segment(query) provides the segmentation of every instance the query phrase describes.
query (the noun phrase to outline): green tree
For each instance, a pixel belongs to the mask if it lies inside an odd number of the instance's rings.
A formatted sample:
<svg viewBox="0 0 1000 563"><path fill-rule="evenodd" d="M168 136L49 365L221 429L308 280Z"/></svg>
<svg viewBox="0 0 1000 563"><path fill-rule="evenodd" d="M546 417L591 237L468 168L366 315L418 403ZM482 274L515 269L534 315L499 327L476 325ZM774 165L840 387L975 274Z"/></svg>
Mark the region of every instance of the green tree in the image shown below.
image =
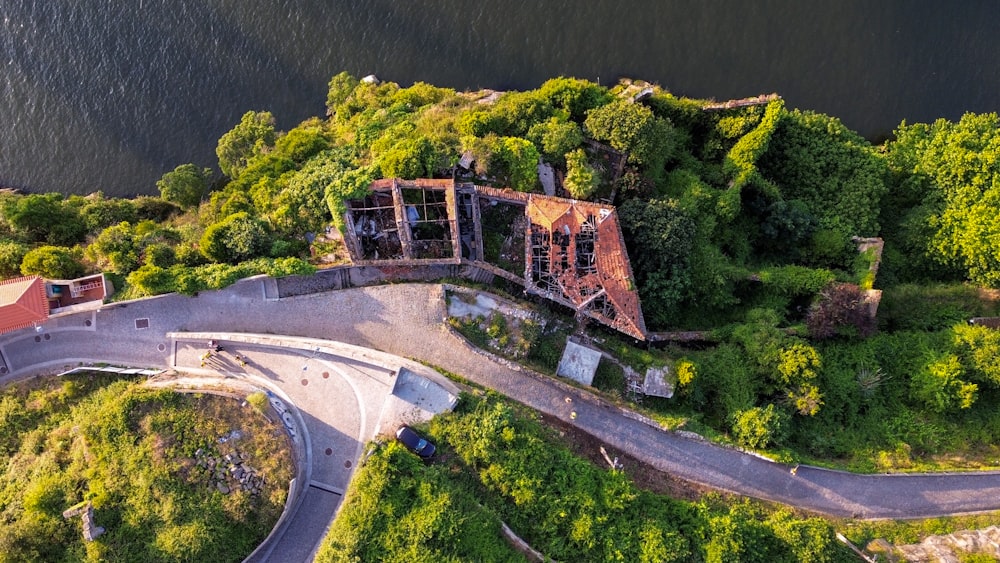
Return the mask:
<svg viewBox="0 0 1000 563"><path fill-rule="evenodd" d="M140 255L141 248L132 225L126 221L104 229L86 249L86 257L103 270L108 270L120 275L125 275L139 267Z"/></svg>
<svg viewBox="0 0 1000 563"><path fill-rule="evenodd" d="M84 268L80 260L79 252L64 247L50 246L41 246L26 253L21 265L21 273L25 275L38 275L48 279L72 279L82 276L84 272Z"/></svg>
<svg viewBox="0 0 1000 563"><path fill-rule="evenodd" d="M64 202L62 194L52 193L42 195L36 194L6 198L2 202L2 211L4 220L14 234L28 242L47 242L53 245L69 246L81 241L88 231L77 207Z"/></svg>
<svg viewBox="0 0 1000 563"><path fill-rule="evenodd" d="M839 239L847 243L851 236L875 236L878 232L881 200L887 192L886 180L888 170L884 158L863 138L843 125L838 119L817 113L783 110L764 152L756 162L762 176L777 186L783 200L800 200L807 206L809 213L816 217L820 228L836 232ZM755 143L748 148L752 154L760 145Z"/></svg>
<svg viewBox="0 0 1000 563"><path fill-rule="evenodd" d="M584 123L585 129L595 139L607 142L617 150L627 153L629 161L655 171L670 157L673 150L673 132L669 122L654 115L652 111L644 105L623 100L616 100L606 105L590 110Z"/></svg>
<svg viewBox="0 0 1000 563"><path fill-rule="evenodd" d="M273 147L276 141L275 122L273 115L269 112L259 112L249 111L242 116L240 123L220 138L216 151L222 173L231 178L235 178L241 174L252 157L260 153L265 149Z"/></svg>
<svg viewBox="0 0 1000 563"><path fill-rule="evenodd" d="M332 77L328 86L328 92L326 105L328 110L328 114L334 114L338 106L345 102L358 85L359 81L349 73L345 71Z"/></svg>
<svg viewBox="0 0 1000 563"><path fill-rule="evenodd" d="M220 222L209 226L205 231L199 244L202 253L209 259L215 262L239 263L256 257L265 255L270 245L270 237L265 224L259 220L251 217L246 212L240 212L227 217Z"/></svg>
<svg viewBox="0 0 1000 563"><path fill-rule="evenodd" d="M0 240L0 278L5 278L16 277L20 275L20 267L25 255L29 250L29 246L8 240Z"/></svg>
<svg viewBox="0 0 1000 563"><path fill-rule="evenodd" d="M212 174L210 168L200 169L193 164L184 164L177 167L172 171L165 173L157 182L157 186L163 199L187 208L195 207L200 203L208 188Z"/></svg>
<svg viewBox="0 0 1000 563"><path fill-rule="evenodd" d="M571 151L580 147L584 138L580 127L575 123L553 118L545 122L534 125L529 130L527 138L535 143L536 147L540 148L543 158L550 163L561 165L565 159L565 155Z"/></svg>
<svg viewBox="0 0 1000 563"><path fill-rule="evenodd" d="M573 198L584 200L590 198L599 186L600 178L596 170L590 165L586 152L582 149L577 149L566 154L567 170L564 186Z"/></svg>
<svg viewBox="0 0 1000 563"><path fill-rule="evenodd" d="M689 215L682 211L677 201L668 199L654 199L647 201L633 199L626 202L618 209L618 213L643 305L644 315L654 325L667 327L671 323L690 283L689 259L696 233L696 225Z"/></svg>
<svg viewBox="0 0 1000 563"><path fill-rule="evenodd" d="M992 287L1000 287L1000 247L993 242L1000 236L1000 224L996 220L1000 207L1000 118L994 113L980 115L966 114L956 124L941 119L932 124L901 125L896 132L896 140L888 144L889 160L897 171L918 179L901 185L901 189L910 189L921 201L909 218L909 240L902 241L919 253L922 249L942 264L961 268L972 281Z"/></svg>

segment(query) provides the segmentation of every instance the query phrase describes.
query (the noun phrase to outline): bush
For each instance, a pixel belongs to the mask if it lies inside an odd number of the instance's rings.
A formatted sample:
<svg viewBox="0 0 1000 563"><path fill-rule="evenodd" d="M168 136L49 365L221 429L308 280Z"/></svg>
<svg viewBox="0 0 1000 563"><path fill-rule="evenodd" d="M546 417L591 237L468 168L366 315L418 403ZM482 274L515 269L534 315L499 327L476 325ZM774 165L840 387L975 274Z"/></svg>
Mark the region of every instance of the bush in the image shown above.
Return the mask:
<svg viewBox="0 0 1000 563"><path fill-rule="evenodd" d="M126 277L126 282L133 292L137 293L137 297L148 296L170 293L176 290L176 282L173 270L169 270L158 266L147 264L134 271Z"/></svg>
<svg viewBox="0 0 1000 563"><path fill-rule="evenodd" d="M977 398L978 388L976 384L964 381L965 371L958 357L954 355L946 355L926 364L924 368L913 375L911 382L912 396L930 410L939 413L970 408Z"/></svg>
<svg viewBox="0 0 1000 563"><path fill-rule="evenodd" d="M813 295L818 293L836 278L832 271L824 269L815 269L801 266L791 265L762 270L758 273L761 283L769 290L784 296Z"/></svg>
<svg viewBox="0 0 1000 563"><path fill-rule="evenodd" d="M180 207L172 203L159 198L149 197L140 197L133 200L136 212L137 220L142 221L148 220L160 223L166 221L172 217L181 213L182 211Z"/></svg>
<svg viewBox="0 0 1000 563"><path fill-rule="evenodd" d="M97 198L84 206L81 210L81 215L89 232L95 233L113 225L123 222L136 223L138 219L136 204L133 200L116 198L106 199L99 193Z"/></svg>
<svg viewBox="0 0 1000 563"><path fill-rule="evenodd" d="M772 404L769 404L765 407L755 407L735 413L732 419L732 430L737 441L741 446L751 449L762 449L774 444L780 444L786 436L787 430L787 415L778 409Z"/></svg>
<svg viewBox="0 0 1000 563"><path fill-rule="evenodd" d="M253 392L246 396L246 401L261 414L266 414L269 407L267 395L263 392Z"/></svg>
<svg viewBox="0 0 1000 563"><path fill-rule="evenodd" d="M209 226L205 231L199 244L202 253L209 259L216 262L236 263L254 258L265 254L270 247L270 239L266 224L259 220L241 212L228 216L220 222Z"/></svg>
<svg viewBox="0 0 1000 563"><path fill-rule="evenodd" d="M904 284L885 289L879 306L878 317L880 328L887 331L935 331L948 328L976 316L995 316L999 313L998 302L982 298L979 289L971 285L957 283L953 284L928 284L924 285Z"/></svg>
<svg viewBox="0 0 1000 563"><path fill-rule="evenodd" d="M567 170L564 186L573 198L583 200L590 198L599 186L600 178L598 173L589 163L586 153L580 148L566 154Z"/></svg>
<svg viewBox="0 0 1000 563"><path fill-rule="evenodd" d="M861 337L867 337L874 333L875 327L875 320L869 312L869 307L865 299L865 294L857 285L836 283L829 286L821 292L819 298L810 309L807 318L807 326L812 337L818 339L829 338L837 334L841 329L850 329L856 331Z"/></svg>
<svg viewBox="0 0 1000 563"><path fill-rule="evenodd" d="M37 275L49 279L72 279L82 276L85 270L81 262L79 249L73 250L64 247L50 246L42 246L29 251L25 254L20 267L21 273L25 275Z"/></svg>
<svg viewBox="0 0 1000 563"><path fill-rule="evenodd" d="M29 250L29 246L12 241L6 240L0 240L0 278L18 277L21 273L20 268L24 258Z"/></svg>

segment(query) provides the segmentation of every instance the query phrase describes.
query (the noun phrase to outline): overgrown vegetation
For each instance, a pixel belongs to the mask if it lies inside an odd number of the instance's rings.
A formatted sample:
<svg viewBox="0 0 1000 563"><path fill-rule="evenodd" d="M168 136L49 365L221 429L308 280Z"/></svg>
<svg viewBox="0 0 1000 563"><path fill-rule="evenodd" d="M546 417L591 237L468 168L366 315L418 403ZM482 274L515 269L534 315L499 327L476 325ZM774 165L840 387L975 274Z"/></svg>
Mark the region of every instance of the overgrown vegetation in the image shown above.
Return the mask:
<svg viewBox="0 0 1000 563"><path fill-rule="evenodd" d="M997 315L1000 262L998 247L1000 117L968 114L958 121L903 125L884 143L875 147L833 117L786 107L781 100L715 111L655 87L640 101L632 101L639 85L626 83L610 88L574 78L554 78L532 91L503 93L493 100L422 83L362 82L344 72L330 80L326 118L313 118L283 133L267 111L248 112L218 143L220 179L194 165L181 165L157 183L162 196L125 200L80 196L0 194L0 273L65 278L96 270L112 272L125 297L220 288L247 274L307 274L331 252L310 242L332 225L343 231L345 200L362 196L373 178L459 177L524 191L540 191L535 169L540 159L555 167L559 193L580 198L614 198L647 324L652 331L708 330L710 344L667 348L664 365L685 366L674 399L646 401L657 417L747 446L781 451L783 456L862 470L907 470L995 465L1000 427L1000 378L992 366L1000 349L991 329L966 326L969 317ZM523 238L507 236L518 209L499 206L483 214L485 258L512 273L523 275ZM541 331L518 357L547 372L556 367L565 333ZM856 237L876 237L885 242L877 280L874 251L859 252ZM502 327L468 325L471 338L501 344ZM605 367L597 383L620 395L621 376ZM470 171L455 167L466 152L475 160ZM877 318L871 315L877 297L868 291L883 291Z"/></svg>
<svg viewBox="0 0 1000 563"><path fill-rule="evenodd" d="M537 311L529 317L509 316L501 308L485 314L474 314L458 317L449 317L447 322L474 345L506 358L526 365L544 373L555 374L560 358L570 332L570 326L550 313ZM449 299L464 299L468 294L454 293L449 295Z"/></svg>
<svg viewBox="0 0 1000 563"><path fill-rule="evenodd" d="M349 561L356 560L405 561L522 560L500 538L500 520L538 551L558 561L705 561L718 562L742 560L791 561L845 561L852 556L835 540L832 526L820 518L803 518L785 509L771 510L756 502L709 496L695 503L676 500L637 488L625 470L608 470L576 457L530 415L519 414L510 404L495 397L464 397L456 412L432 419L428 433L443 450L434 463L427 466L393 442L374 453L353 481L341 511L321 549L317 561Z"/></svg>
<svg viewBox="0 0 1000 563"><path fill-rule="evenodd" d="M0 476L0 561L241 561L267 536L282 511L292 470L290 454L280 429L252 409L243 409L235 399L148 390L134 383L99 374L43 379L4 388L0 394L0 461L5 469ZM195 458L210 455L218 458L238 451L248 457L244 462L266 478L260 495L235 489L224 494ZM63 519L62 512L84 500L93 504L96 523L107 531L93 542L84 542L80 518Z"/></svg>

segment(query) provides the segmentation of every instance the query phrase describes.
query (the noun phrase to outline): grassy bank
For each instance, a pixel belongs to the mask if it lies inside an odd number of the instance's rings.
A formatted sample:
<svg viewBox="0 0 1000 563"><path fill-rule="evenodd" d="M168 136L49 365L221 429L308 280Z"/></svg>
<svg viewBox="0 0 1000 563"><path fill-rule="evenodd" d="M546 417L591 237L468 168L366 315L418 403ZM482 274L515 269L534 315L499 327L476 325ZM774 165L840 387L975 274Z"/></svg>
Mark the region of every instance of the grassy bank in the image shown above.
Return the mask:
<svg viewBox="0 0 1000 563"><path fill-rule="evenodd" d="M799 516L787 509L775 510L757 502L712 495L682 501L636 486L641 469L630 462L624 470L610 470L579 457L563 442L564 434L510 403L490 394L484 397L464 396L456 412L432 419L427 433L439 445L441 454L427 466L393 442L379 448L355 477L342 509L320 552L319 561L414 561L521 560L522 556L506 545L499 530L502 520L536 550L558 561L849 561L851 557L835 539L832 526L826 520Z"/></svg>
<svg viewBox="0 0 1000 563"><path fill-rule="evenodd" d="M0 561L240 561L265 538L281 513L292 472L290 453L279 426L274 425L252 407L244 407L235 399L145 389L137 383L99 374L57 378L41 378L3 389L0 395L0 461L5 469L0 476ZM64 519L61 512L85 500L93 503L95 523L107 531L93 542L84 542L80 518ZM242 468L247 488L232 478L232 467Z"/></svg>

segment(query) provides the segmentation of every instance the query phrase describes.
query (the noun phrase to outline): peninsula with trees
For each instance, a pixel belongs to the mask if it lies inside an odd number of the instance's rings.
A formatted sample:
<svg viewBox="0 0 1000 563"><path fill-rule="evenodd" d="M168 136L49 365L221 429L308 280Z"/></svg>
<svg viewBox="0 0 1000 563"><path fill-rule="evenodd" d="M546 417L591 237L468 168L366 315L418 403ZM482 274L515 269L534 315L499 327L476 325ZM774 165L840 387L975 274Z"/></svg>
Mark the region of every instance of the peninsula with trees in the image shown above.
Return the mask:
<svg viewBox="0 0 1000 563"><path fill-rule="evenodd" d="M526 92L461 92L417 82L410 87L342 73L331 78L325 114L281 132L267 111L249 111L217 143L218 171L183 163L157 181L160 197L0 193L0 276L70 280L101 273L116 290L109 300L127 300L174 292L192 296L255 275L308 277L319 270L367 266L382 280L441 280L501 296L532 315L487 314L448 318L449 326L484 351L555 378L567 341L600 352L591 375L592 391L661 425L785 462L865 473L1000 470L1000 165L1000 116L969 113L956 122L902 123L887 141L875 146L831 116L787 107L777 94L721 103L684 98L646 82L625 80L612 87L560 76ZM532 549L557 560L689 561L776 560L840 561L856 557L834 538L835 529L863 547L878 536L906 544L932 532L984 526L988 516L929 526L833 520L687 487L670 491L598 460L596 466L573 455L587 439L532 415L526 408L491 395L468 395L453 413L434 419L427 429L442 458L426 466L392 443L378 450L357 475L318 559L521 560L498 533L470 529L461 522L509 525ZM29 404L26 393L10 393L0 401L7 422ZM12 493L0 498L0 516L10 525L20 501ZM0 458L8 462L27 445L6 434ZM642 375L657 373L660 392L649 393Z"/></svg>

